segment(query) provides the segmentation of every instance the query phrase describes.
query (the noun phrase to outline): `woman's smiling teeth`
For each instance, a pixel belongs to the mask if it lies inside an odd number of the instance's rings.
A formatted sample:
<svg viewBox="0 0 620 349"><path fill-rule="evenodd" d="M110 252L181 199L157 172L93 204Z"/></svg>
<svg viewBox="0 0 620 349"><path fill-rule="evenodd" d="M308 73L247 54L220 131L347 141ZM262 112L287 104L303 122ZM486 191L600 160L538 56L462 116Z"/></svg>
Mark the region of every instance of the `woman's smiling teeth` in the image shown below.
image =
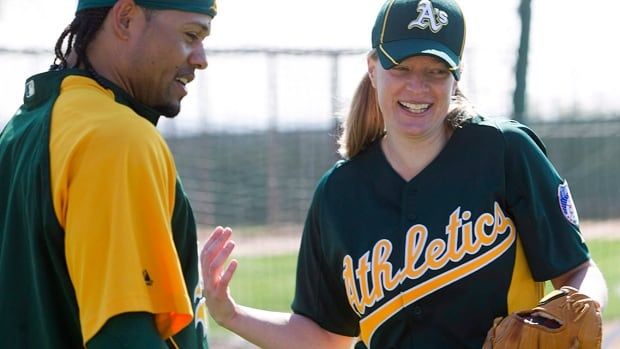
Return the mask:
<svg viewBox="0 0 620 349"><path fill-rule="evenodd" d="M406 109L413 113L422 113L426 111L430 108L431 104L421 104L402 102L398 103Z"/></svg>

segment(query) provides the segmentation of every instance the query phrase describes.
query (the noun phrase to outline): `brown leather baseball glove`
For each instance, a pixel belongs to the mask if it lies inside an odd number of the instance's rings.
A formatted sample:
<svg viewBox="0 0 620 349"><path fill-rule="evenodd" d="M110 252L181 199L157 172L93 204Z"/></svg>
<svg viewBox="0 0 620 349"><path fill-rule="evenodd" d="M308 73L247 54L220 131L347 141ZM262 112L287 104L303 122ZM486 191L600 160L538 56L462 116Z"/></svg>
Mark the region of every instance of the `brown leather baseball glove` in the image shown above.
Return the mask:
<svg viewBox="0 0 620 349"><path fill-rule="evenodd" d="M496 318L492 327L488 333L482 349L600 349L602 338L602 322L599 304L573 287L565 286L542 298L539 304L532 310L521 312L516 312L504 318Z"/></svg>

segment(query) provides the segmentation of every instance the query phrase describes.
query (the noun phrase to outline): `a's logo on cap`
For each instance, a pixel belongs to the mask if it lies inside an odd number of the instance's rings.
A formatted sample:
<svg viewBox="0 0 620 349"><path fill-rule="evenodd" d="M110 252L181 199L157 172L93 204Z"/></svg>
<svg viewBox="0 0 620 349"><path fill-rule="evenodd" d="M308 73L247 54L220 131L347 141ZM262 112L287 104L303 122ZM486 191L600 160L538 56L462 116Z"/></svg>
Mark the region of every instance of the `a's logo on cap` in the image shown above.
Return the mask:
<svg viewBox="0 0 620 349"><path fill-rule="evenodd" d="M444 11L439 10L434 8L430 0L421 0L417 7L418 17L409 23L408 29L418 28L423 30L429 28L434 33L439 32L444 26L448 24L448 14Z"/></svg>

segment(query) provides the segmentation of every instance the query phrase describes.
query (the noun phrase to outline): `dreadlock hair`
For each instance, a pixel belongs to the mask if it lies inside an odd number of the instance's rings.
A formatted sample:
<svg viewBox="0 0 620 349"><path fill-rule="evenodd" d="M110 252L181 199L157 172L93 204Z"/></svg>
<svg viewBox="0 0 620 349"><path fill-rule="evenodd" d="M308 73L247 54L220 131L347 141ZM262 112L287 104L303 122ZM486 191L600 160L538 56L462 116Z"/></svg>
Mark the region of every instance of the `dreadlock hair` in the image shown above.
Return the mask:
<svg viewBox="0 0 620 349"><path fill-rule="evenodd" d="M100 78L92 66L86 54L86 50L88 46L92 41L94 37L101 27L111 7L101 7L99 8L86 9L78 12L73 20L64 30L61 34L56 43L55 50L55 58L52 65L50 66L50 70L56 70L69 68L73 68L83 65L88 73L100 84ZM74 50L77 58L74 64L70 67L67 60L69 56ZM66 40L66 47L63 52L63 46Z"/></svg>

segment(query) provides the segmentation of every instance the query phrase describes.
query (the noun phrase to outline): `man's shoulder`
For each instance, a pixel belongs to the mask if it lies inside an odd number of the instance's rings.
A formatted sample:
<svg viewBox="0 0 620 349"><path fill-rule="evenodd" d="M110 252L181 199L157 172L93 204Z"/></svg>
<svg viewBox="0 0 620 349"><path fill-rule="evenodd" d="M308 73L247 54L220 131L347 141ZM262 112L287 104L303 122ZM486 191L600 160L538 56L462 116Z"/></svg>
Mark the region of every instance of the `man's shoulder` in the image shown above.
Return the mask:
<svg viewBox="0 0 620 349"><path fill-rule="evenodd" d="M61 149L95 149L99 152L118 153L133 153L146 154L154 151L159 152L169 153L166 143L158 129L146 119L142 117L129 107L120 103L116 102L114 93L102 87L90 78L81 76L68 76L62 81L61 92L52 110L51 121L51 134L50 141L52 146L59 145Z"/></svg>
<svg viewBox="0 0 620 349"><path fill-rule="evenodd" d="M96 134L102 134L111 133L110 136L115 136L122 139L124 135L131 138L145 139L152 138L158 139L162 137L156 127L129 107L116 101L114 93L98 84L90 78L82 76L68 76L63 80L60 93L53 110L54 123L83 130Z"/></svg>

